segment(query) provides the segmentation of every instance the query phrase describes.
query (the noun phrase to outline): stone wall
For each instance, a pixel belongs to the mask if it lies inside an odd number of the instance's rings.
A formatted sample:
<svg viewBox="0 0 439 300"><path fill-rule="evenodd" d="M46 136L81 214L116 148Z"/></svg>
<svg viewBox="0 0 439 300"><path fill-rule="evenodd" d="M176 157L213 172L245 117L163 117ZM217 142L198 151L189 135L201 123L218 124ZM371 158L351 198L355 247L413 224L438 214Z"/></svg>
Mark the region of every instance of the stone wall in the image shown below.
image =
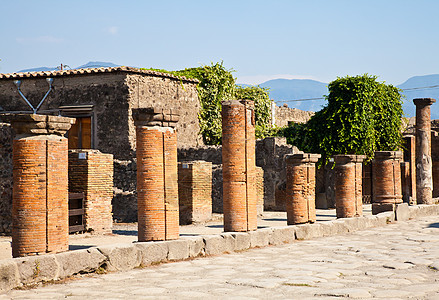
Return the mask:
<svg viewBox="0 0 439 300"><path fill-rule="evenodd" d="M285 138L274 137L270 137L262 140L258 140L256 143L256 165L260 167L264 170L264 210L285 210L286 184L286 164L284 158L286 154L300 153L297 147L287 144Z"/></svg>
<svg viewBox="0 0 439 300"><path fill-rule="evenodd" d="M57 113L60 106L93 105L92 118L93 136L95 148L104 153L112 153L116 159L129 159L134 156L135 142L135 132L131 112L132 108L147 107L155 107L179 110L180 114L180 121L177 126L179 134L178 147L196 147L203 144L199 134L198 114L200 106L196 86L196 80L183 80L168 74L129 68L109 68L104 71L100 69L88 69L80 73L76 70L61 72L52 72L44 76L41 72L10 76L0 74L0 106L7 111L30 111L29 107L20 96L14 83L14 79L20 79L22 83L20 89L35 108L49 88L45 78L50 75L53 79L52 90L38 112Z"/></svg>
<svg viewBox="0 0 439 300"><path fill-rule="evenodd" d="M13 187L12 176L12 145L13 133L10 124L0 123L0 194L0 234L10 234L12 229L12 191Z"/></svg>
<svg viewBox="0 0 439 300"><path fill-rule="evenodd" d="M287 106L276 106L275 111L274 122L276 126L282 127L287 126L289 122L302 123L304 123L308 121L315 113L310 111L304 111L294 108L290 108Z"/></svg>

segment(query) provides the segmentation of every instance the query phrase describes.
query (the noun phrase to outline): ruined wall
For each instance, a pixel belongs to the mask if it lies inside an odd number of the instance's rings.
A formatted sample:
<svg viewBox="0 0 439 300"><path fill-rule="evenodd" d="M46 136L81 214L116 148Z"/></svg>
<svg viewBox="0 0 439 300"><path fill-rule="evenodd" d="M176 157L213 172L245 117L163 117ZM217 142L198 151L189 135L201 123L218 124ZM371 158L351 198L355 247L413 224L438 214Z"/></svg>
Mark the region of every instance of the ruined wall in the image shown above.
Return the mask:
<svg viewBox="0 0 439 300"><path fill-rule="evenodd" d="M285 138L272 137L271 137L256 141L256 165L260 167L264 170L264 210L285 210L286 184L286 164L284 158L285 154L299 153L299 149L297 147L287 144Z"/></svg>
<svg viewBox="0 0 439 300"><path fill-rule="evenodd" d="M12 191L13 187L12 176L12 147L13 133L10 124L0 123L0 193L0 234L10 234L12 229Z"/></svg>
<svg viewBox="0 0 439 300"><path fill-rule="evenodd" d="M303 123L307 122L315 113L310 111L304 111L294 108L290 108L286 106L276 106L275 111L275 115L274 117L276 126L283 127L288 125L288 122Z"/></svg>
<svg viewBox="0 0 439 300"><path fill-rule="evenodd" d="M106 73L74 74L58 76L54 74L53 89L38 112L58 109L59 106L86 105L94 105L92 119L94 130L93 136L95 143L95 148L104 153L112 153L116 159L129 159L134 156L135 142L135 131L131 113L132 108L147 107L155 107L179 110L180 114L180 121L177 126L178 134L178 147L195 147L202 144L202 140L199 134L198 114L200 106L195 81L185 81L171 77L131 72L119 72L114 71ZM1 78L0 83L0 106L7 111L30 111L29 107L20 96L14 83L14 78ZM22 82L21 89L26 98L36 107L47 91L49 86L44 77L19 78Z"/></svg>
<svg viewBox="0 0 439 300"><path fill-rule="evenodd" d="M178 134L178 148L187 147L195 147L203 145L201 136L198 134L200 129L198 119L198 115L200 107L196 85L194 82L181 81L175 78L145 76L141 74L129 74L126 79L127 85L129 88L129 94L128 98L130 107L129 112L129 141L133 150L135 147L135 129L131 114L131 109L147 107L170 109L179 113L179 120L176 126Z"/></svg>
<svg viewBox="0 0 439 300"><path fill-rule="evenodd" d="M39 111L58 109L59 106L83 105L88 104L94 105L93 110L92 122L95 129L93 136L95 141L95 147L104 153L111 153L118 157L128 157L132 155L133 150L129 142L128 119L129 114L128 93L128 86L125 80L127 73L96 73L98 74L75 75L54 77L53 88ZM7 111L19 111L25 110L30 111L29 107L20 96L12 79L4 79L0 81L0 105ZM48 89L48 85L45 78L22 78L21 89L26 98L36 107Z"/></svg>

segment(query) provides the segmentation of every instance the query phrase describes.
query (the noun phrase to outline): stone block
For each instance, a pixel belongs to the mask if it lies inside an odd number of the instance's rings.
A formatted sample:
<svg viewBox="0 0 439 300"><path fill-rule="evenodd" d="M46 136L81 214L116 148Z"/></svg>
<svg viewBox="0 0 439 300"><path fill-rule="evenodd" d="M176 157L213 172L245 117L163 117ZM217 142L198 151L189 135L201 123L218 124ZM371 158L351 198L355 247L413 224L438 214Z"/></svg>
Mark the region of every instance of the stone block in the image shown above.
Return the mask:
<svg viewBox="0 0 439 300"><path fill-rule="evenodd" d="M393 211L389 211L387 212L383 212L378 214L377 217L378 226L383 226L391 222L395 221L395 214Z"/></svg>
<svg viewBox="0 0 439 300"><path fill-rule="evenodd" d="M329 221L325 221L320 223L319 223L322 236L331 236L336 234L335 230L335 226L333 222Z"/></svg>
<svg viewBox="0 0 439 300"><path fill-rule="evenodd" d="M187 240L188 241L189 251L189 257L192 258L205 255L205 246L204 241L202 237L194 236L184 236L179 239L183 240Z"/></svg>
<svg viewBox="0 0 439 300"><path fill-rule="evenodd" d="M396 205L395 214L395 219L398 221L405 221L409 220L410 215L408 203L404 203Z"/></svg>
<svg viewBox="0 0 439 300"><path fill-rule="evenodd" d="M343 220L345 219L336 219L338 220L329 221L333 223L334 229L334 235L339 234L344 234L349 232L349 228L348 224Z"/></svg>
<svg viewBox="0 0 439 300"><path fill-rule="evenodd" d="M107 257L107 269L110 271L125 270L129 270L139 266L141 263L141 257L138 249L135 245L129 244L116 244L112 245L107 245L98 247L98 249L101 253Z"/></svg>
<svg viewBox="0 0 439 300"><path fill-rule="evenodd" d="M201 237L203 238L205 245L205 251L206 255L217 255L226 252L226 249L224 241L224 237L223 237L219 235L206 235Z"/></svg>
<svg viewBox="0 0 439 300"><path fill-rule="evenodd" d="M187 240L182 240L178 239L180 240L167 241L168 247L168 260L180 260L187 259L189 256L189 241Z"/></svg>
<svg viewBox="0 0 439 300"><path fill-rule="evenodd" d="M107 261L107 257L103 254L96 248L90 248L88 249L71 251L57 254L55 257L59 265L59 273L58 277L62 278L76 274L81 273L85 273L92 272L96 270L100 267Z"/></svg>
<svg viewBox="0 0 439 300"><path fill-rule="evenodd" d="M168 254L168 242L140 242L135 244L135 246L138 250L138 254L140 259L140 266L147 266L152 264L162 262L167 260Z"/></svg>
<svg viewBox="0 0 439 300"><path fill-rule="evenodd" d="M295 228L295 233L296 239L301 240L306 239L310 239L319 237L323 237L323 233L321 229L320 224L301 224L303 225L298 225L294 226Z"/></svg>
<svg viewBox="0 0 439 300"><path fill-rule="evenodd" d="M236 242L235 238L232 233L225 233L221 234L221 236L223 238L224 248L224 252L231 252L235 251L236 247Z"/></svg>
<svg viewBox="0 0 439 300"><path fill-rule="evenodd" d="M20 284L18 267L14 259L7 259L5 260L0 260L0 292L2 291L6 291L16 287Z"/></svg>
<svg viewBox="0 0 439 300"><path fill-rule="evenodd" d="M367 228L366 223L366 219L363 217L355 217L353 218L349 218L343 219L343 220L348 227L350 232L361 230Z"/></svg>
<svg viewBox="0 0 439 300"><path fill-rule="evenodd" d="M17 259L16 261L19 273L21 283L26 284L30 284L39 282L44 281L54 280L59 278L60 270L60 266L56 259L55 255L42 255L40 256L31 256L23 258Z"/></svg>
<svg viewBox="0 0 439 300"><path fill-rule="evenodd" d="M233 233L230 233L234 236L235 240L235 251L240 251L245 250L250 248L250 234L245 232L237 232Z"/></svg>
<svg viewBox="0 0 439 300"><path fill-rule="evenodd" d="M287 243L292 243L295 239L295 228L292 226L286 226L284 227L278 227L272 228L272 234L270 235L269 242L270 245L279 245Z"/></svg>
<svg viewBox="0 0 439 300"><path fill-rule="evenodd" d="M251 248L258 247L264 247L268 245L269 245L269 241L271 237L272 233L272 229L270 228L262 228L264 229L259 229L255 231L251 231L249 232L250 240L250 246Z"/></svg>

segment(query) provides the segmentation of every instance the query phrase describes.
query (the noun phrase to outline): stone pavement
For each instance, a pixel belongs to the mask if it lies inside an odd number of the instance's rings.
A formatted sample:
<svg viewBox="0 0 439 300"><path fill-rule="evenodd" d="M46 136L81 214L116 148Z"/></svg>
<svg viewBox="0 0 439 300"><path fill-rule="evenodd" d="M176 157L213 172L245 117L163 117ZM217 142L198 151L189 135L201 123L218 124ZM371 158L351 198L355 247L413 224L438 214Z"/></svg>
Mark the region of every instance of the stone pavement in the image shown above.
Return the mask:
<svg viewBox="0 0 439 300"><path fill-rule="evenodd" d="M78 234L71 234L69 237L69 250L85 249L91 247L121 243L131 243L137 241L137 223L114 223L113 228L113 234L97 235L88 233ZM215 214L210 222L180 226L180 236L195 236L215 234L219 234L223 233L223 214ZM281 212L265 211L258 219L258 228L278 227L287 225L287 219L286 212ZM12 258L11 241L11 236L0 236L0 260L5 259ZM335 209L317 209L317 222L336 220ZM363 215L371 215L371 204L363 205Z"/></svg>
<svg viewBox="0 0 439 300"><path fill-rule="evenodd" d="M325 299L353 298L366 299L372 298L393 299L439 299L439 216L436 215L374 228L343 235L298 241L281 246L273 246L236 253L164 264L120 273L111 273L104 275L86 275L81 279L73 279L61 284L56 284L29 290L13 290L1 295L0 299L181 299Z"/></svg>

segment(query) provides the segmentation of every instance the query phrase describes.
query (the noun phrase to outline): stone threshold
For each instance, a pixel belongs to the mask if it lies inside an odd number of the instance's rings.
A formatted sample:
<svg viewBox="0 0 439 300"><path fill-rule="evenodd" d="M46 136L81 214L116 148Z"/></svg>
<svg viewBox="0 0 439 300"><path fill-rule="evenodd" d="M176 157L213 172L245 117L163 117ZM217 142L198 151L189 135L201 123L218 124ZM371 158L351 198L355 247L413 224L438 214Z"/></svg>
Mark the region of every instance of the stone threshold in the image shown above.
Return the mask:
<svg viewBox="0 0 439 300"><path fill-rule="evenodd" d="M61 253L0 260L0 292L4 292L14 288L32 285L45 282L63 279L78 274L112 271L126 271L134 268L150 266L165 262L175 261L247 250L252 248L281 245L300 240L344 234L373 227L382 226L395 221L401 221L439 214L439 205L425 205L409 206L405 204L399 204L394 212L384 212L379 214L353 218L347 218L309 224L279 227L263 228L249 232L234 232L211 235L191 236L181 236L179 240L152 242L138 242L123 244L104 245L81 250L75 250Z"/></svg>

